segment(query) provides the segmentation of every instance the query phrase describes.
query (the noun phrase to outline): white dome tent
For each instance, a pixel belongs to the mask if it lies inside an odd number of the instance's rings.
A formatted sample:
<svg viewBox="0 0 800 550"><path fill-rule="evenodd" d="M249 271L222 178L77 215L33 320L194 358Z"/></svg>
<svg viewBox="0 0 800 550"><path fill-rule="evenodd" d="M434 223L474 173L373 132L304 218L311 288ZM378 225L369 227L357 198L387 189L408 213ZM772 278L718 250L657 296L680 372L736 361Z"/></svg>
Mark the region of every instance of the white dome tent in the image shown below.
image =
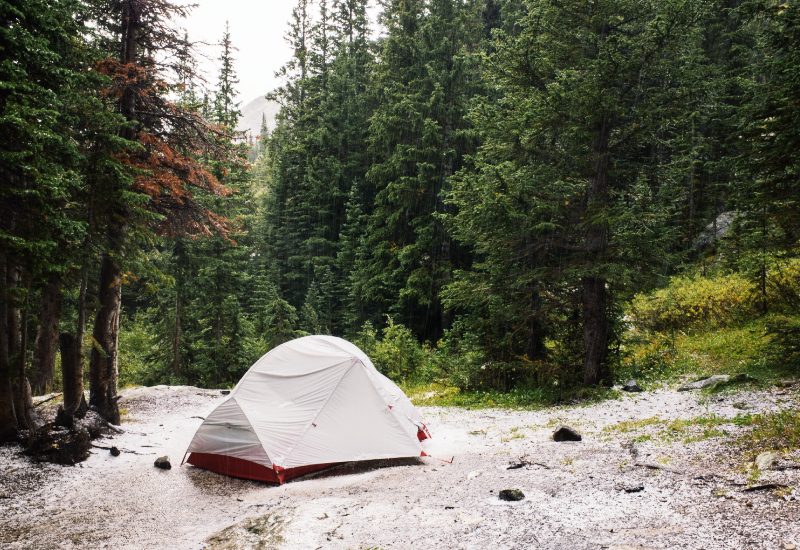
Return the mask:
<svg viewBox="0 0 800 550"><path fill-rule="evenodd" d="M355 345L341 338L315 335L299 338L278 346L259 359L242 378L227 400L220 404L199 427L187 451L189 464L232 476L281 483L295 477L341 462L390 458L426 456L421 443L430 435L418 411L397 385L376 370L369 358Z"/></svg>

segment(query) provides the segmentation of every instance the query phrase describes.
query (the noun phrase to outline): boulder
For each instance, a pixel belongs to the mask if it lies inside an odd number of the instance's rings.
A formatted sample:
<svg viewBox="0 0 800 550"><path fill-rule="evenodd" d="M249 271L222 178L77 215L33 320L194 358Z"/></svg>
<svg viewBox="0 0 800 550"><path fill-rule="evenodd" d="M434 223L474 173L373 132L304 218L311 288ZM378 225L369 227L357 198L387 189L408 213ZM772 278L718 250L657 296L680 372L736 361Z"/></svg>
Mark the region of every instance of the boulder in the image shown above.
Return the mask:
<svg viewBox="0 0 800 550"><path fill-rule="evenodd" d="M755 465L758 469L762 471L771 469L776 463L780 459L780 454L775 451L767 451L759 454L754 461Z"/></svg>
<svg viewBox="0 0 800 550"><path fill-rule="evenodd" d="M518 489L504 489L499 492L498 496L500 500L509 501L522 501L525 497L524 493Z"/></svg>
<svg viewBox="0 0 800 550"><path fill-rule="evenodd" d="M572 441L581 441L582 437L576 430L568 426L563 426L563 425L556 428L552 435L552 439L557 442Z"/></svg>
<svg viewBox="0 0 800 550"><path fill-rule="evenodd" d="M109 450L111 455L115 457L119 456L121 454L119 449L115 446L112 446Z"/></svg>
<svg viewBox="0 0 800 550"><path fill-rule="evenodd" d="M155 460L154 465L157 468L167 470L171 469L171 463L169 457L165 455L160 457Z"/></svg>
<svg viewBox="0 0 800 550"><path fill-rule="evenodd" d="M643 390L637 383L635 379L630 379L622 386L622 390L628 392L642 392Z"/></svg>
<svg viewBox="0 0 800 550"><path fill-rule="evenodd" d="M715 385L719 383L724 383L729 381L731 377L728 375L715 375L685 384L679 387L677 391L687 391L705 388Z"/></svg>

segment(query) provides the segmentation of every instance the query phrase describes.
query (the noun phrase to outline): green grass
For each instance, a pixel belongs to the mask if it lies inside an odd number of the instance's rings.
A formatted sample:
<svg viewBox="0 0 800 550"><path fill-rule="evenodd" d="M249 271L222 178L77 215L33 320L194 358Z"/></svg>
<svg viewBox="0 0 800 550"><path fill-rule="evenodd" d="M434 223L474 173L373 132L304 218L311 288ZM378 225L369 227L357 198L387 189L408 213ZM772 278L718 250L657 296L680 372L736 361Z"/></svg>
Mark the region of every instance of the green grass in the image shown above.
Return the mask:
<svg viewBox="0 0 800 550"><path fill-rule="evenodd" d="M516 389L509 392L489 391L464 391L451 385L436 382L421 384L408 384L400 386L416 406L450 406L471 409L496 408L535 410L562 404L588 404L618 397L620 393L614 390L602 388L579 388L573 389L545 388Z"/></svg>
<svg viewBox="0 0 800 550"><path fill-rule="evenodd" d="M772 338L765 329L770 317L764 317L739 326L709 328L704 330L698 329L688 332L638 334L630 333L625 348L626 355L617 374L617 379L632 377L647 385L663 382L671 383L689 377L700 378L716 374L747 374L756 379L763 385L771 385L781 379L795 377L800 374L796 369L782 361L774 352ZM719 391L726 388L721 386L708 391Z"/></svg>
<svg viewBox="0 0 800 550"><path fill-rule="evenodd" d="M627 433L644 429L650 426L663 425L666 421L656 416L638 420L622 421L616 424L605 427L603 431L609 432L616 431L622 433Z"/></svg>
<svg viewBox="0 0 800 550"><path fill-rule="evenodd" d="M759 453L772 450L783 452L791 451L800 448L800 412L793 410L784 410L775 413L752 415L748 415L751 420L750 424L752 428L740 436L737 441L745 450L744 454L747 459L752 461Z"/></svg>
<svg viewBox="0 0 800 550"><path fill-rule="evenodd" d="M710 414L687 419L681 419L669 421L656 416L632 421L623 421L603 429L606 433L615 432L633 435L633 442L653 441L670 443L677 441L685 443L691 443L730 435L723 427L732 425L737 426L752 426L756 421L758 415L744 414L731 418ZM654 428L645 433L650 428Z"/></svg>

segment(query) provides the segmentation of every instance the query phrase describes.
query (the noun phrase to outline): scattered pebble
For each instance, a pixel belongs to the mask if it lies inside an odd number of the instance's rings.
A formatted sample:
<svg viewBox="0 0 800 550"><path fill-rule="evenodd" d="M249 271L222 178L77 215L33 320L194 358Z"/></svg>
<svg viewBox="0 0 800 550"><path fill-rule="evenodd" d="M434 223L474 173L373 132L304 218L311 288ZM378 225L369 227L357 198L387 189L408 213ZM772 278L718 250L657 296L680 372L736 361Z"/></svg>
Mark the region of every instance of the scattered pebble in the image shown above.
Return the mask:
<svg viewBox="0 0 800 550"><path fill-rule="evenodd" d="M552 435L552 439L557 442L574 441L581 441L582 437L576 430L568 426L563 425L556 428Z"/></svg>
<svg viewBox="0 0 800 550"><path fill-rule="evenodd" d="M524 493L518 489L504 489L499 492L498 496L500 500L509 501L522 501L525 497Z"/></svg>

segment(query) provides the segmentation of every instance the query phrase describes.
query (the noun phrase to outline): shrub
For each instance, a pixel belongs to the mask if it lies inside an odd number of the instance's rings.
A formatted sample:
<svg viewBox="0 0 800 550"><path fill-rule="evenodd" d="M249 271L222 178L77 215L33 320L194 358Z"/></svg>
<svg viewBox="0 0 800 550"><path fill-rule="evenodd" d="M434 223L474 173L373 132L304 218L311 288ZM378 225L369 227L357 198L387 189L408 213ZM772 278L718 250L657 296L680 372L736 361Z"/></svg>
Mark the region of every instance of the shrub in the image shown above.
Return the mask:
<svg viewBox="0 0 800 550"><path fill-rule="evenodd" d="M398 382L419 381L431 381L438 372L434 351L426 344L420 344L410 330L402 324L395 323L389 316L387 326L382 330L380 338L373 326L369 322L365 324L354 339L356 344L369 356L378 370L390 378Z"/></svg>
<svg viewBox="0 0 800 550"><path fill-rule="evenodd" d="M700 326L727 326L742 320L755 311L756 304L755 285L741 274L731 274L712 278L698 277L673 277L667 287L645 294L640 294L634 297L627 311L627 318L638 328L651 331L664 331L685 329Z"/></svg>
<svg viewBox="0 0 800 550"><path fill-rule="evenodd" d="M152 331L152 325L139 314L125 319L120 326L118 351L119 371L119 386L142 385L147 385L161 382L163 373L154 371L152 359L157 350L156 336Z"/></svg>
<svg viewBox="0 0 800 550"><path fill-rule="evenodd" d="M800 259L792 259L792 260L776 262L774 266L768 272L766 288L768 302L771 311L778 311L786 313L800 313Z"/></svg>
<svg viewBox="0 0 800 550"><path fill-rule="evenodd" d="M770 353L772 361L786 368L800 370L800 317L796 317L781 315L776 315L769 318L766 328L768 333L772 338L772 347Z"/></svg>

